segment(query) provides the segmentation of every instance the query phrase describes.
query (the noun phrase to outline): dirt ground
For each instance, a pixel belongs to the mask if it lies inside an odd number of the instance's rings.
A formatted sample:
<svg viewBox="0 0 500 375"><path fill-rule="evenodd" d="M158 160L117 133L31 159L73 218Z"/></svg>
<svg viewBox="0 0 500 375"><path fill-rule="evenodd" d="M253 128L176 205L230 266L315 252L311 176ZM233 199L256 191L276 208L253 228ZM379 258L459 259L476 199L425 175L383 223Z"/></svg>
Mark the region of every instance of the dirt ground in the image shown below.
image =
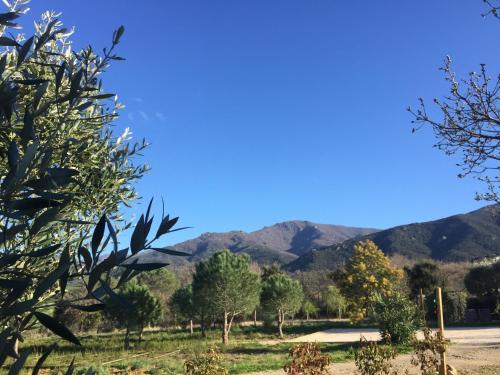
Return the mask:
<svg viewBox="0 0 500 375"><path fill-rule="evenodd" d="M500 375L500 327L483 327L481 328L451 328L446 331L446 335L452 343L447 352L448 363L458 369L461 375ZM377 340L379 336L377 330L339 329L334 329L300 337L290 340L292 342L351 342L358 341L361 334L370 340ZM394 362L395 368L399 370L408 370L410 375L419 375L418 369L411 365L411 354L397 356ZM332 375L351 375L356 374L356 369L353 361L342 363L334 363L331 367ZM269 371L265 372L254 373L251 375L283 375L284 371Z"/></svg>
<svg viewBox="0 0 500 375"><path fill-rule="evenodd" d="M447 356L448 363L452 365L463 375L500 375L500 346L482 346L460 345L461 344L450 347ZM403 375L405 370L408 370L410 375L420 375L417 368L411 365L411 354L405 354L397 357L394 362L394 368L400 370ZM332 375L353 375L357 373L354 362L334 363L331 367ZM284 371L272 371L253 373L250 375L284 375Z"/></svg>

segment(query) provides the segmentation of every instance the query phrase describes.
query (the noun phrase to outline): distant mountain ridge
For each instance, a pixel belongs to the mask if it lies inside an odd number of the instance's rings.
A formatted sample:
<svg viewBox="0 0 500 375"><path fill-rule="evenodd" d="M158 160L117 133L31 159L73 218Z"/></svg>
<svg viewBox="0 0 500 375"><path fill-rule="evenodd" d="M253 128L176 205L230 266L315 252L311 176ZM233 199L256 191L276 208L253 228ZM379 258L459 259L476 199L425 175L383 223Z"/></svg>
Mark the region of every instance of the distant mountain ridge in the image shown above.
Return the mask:
<svg viewBox="0 0 500 375"><path fill-rule="evenodd" d="M349 239L366 235L376 231L378 229L350 227L338 225L320 224L304 221L295 220L280 223L251 232L235 231L216 233L205 233L196 238L169 247L192 255L188 257L168 257L168 261L178 264L188 262L197 262L207 258L218 250L226 248L236 253L244 252L249 254L254 261L261 264L270 264L274 262L285 264L312 250L339 243ZM165 255L154 251L150 251L141 256L141 262L155 262L165 260Z"/></svg>
<svg viewBox="0 0 500 375"><path fill-rule="evenodd" d="M343 264L352 255L354 243L368 239L374 241L387 255L400 254L411 259L432 259L444 261L463 261L500 255L500 204L493 204L471 212L432 221L402 225L383 230L349 227L338 225L319 224L297 220L280 223L252 232L234 231L219 233L205 233L196 238L180 243L169 248L191 254L187 257L171 257L155 251L146 251L140 254L140 262L167 262L176 265L197 262L207 258L217 251L226 248L236 253L247 252L256 263L263 264L280 263L289 271L333 269Z"/></svg>
<svg viewBox="0 0 500 375"><path fill-rule="evenodd" d="M500 204L493 204L465 214L454 215L446 218L427 222L403 225L369 234L355 240L351 239L344 242L306 253L287 265L287 269L291 271L300 270L310 270L333 269L344 263L352 255L354 244L360 240L373 240L387 255L400 254L413 259L430 258L443 261L463 261L492 256L500 254Z"/></svg>

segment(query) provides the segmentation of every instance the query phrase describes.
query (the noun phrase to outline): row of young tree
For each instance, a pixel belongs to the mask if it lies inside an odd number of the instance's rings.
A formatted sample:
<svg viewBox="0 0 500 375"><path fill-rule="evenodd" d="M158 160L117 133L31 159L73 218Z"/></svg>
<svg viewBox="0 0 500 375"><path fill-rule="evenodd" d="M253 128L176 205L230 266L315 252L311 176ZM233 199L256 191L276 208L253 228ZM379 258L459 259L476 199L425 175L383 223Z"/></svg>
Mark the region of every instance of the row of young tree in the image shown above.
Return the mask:
<svg viewBox="0 0 500 375"><path fill-rule="evenodd" d="M259 310L259 314L267 321L276 321L279 335L283 337L283 326L287 317L294 316L301 308L304 296L301 284L275 267L264 268L261 275L257 268L252 266L250 259L247 254L235 254L226 249L216 253L207 260L199 263L196 267L192 283L176 291L172 297L170 305L177 319L184 323L190 322L190 330L194 321L200 324L202 335L211 324L219 322L222 328L222 342L226 345L229 341L229 335L235 319L241 319Z"/></svg>
<svg viewBox="0 0 500 375"><path fill-rule="evenodd" d="M425 320L436 319L435 289L440 286L443 290L446 321L463 321L467 308L487 307L492 311L498 308L499 294L499 263L475 267L464 272L463 289L457 290L444 276L439 264L427 261L416 263L411 267L397 268L371 240L357 243L352 257L342 269L309 273L287 274L276 265L260 267L252 263L246 254L235 254L227 250L220 251L197 265L188 279L193 280L181 287L181 283L172 270L161 269L142 274L119 289L119 294L138 307L133 311L124 310L120 304L111 300L107 301L108 308L101 314L90 315L81 313L67 305L61 305L55 310L58 319L76 330L123 328L125 332L125 347L129 346L131 331L136 330L140 342L145 326L152 325L169 327L181 325L192 333L197 326L204 336L208 327L219 326L222 332L222 342L227 345L234 322L261 320L267 325L275 325L279 336L283 337L283 327L287 319L299 316L308 320L310 316L326 318L348 318L353 322L368 320L377 322L381 327L388 327L386 335L396 341L408 339L410 333ZM82 293L83 288L72 287L68 293Z"/></svg>
<svg viewBox="0 0 500 375"><path fill-rule="evenodd" d="M234 318L258 312L259 318L266 323L276 322L279 335L283 336L283 325L286 317L292 317L300 311L306 319L323 311L325 317L347 317L353 322L368 320L378 323L384 336L390 336L393 341L408 341L414 330L425 322L436 319L435 291L438 286L443 289L445 317L450 322L464 321L466 308L486 308L498 315L500 296L500 263L470 267L466 270L459 268L464 275L461 284L465 287L459 289L445 277L440 264L430 261L419 262L410 267L398 268L372 241L364 241L355 245L353 255L344 268L331 272L287 275L276 266L261 269L260 282L256 271L252 271L248 258L225 251L216 254L211 258L197 266L192 284L178 290L174 293L170 304L178 319L185 323L195 321L199 323L202 330L212 322L222 322L223 340L226 344ZM316 283L310 281L315 278Z"/></svg>

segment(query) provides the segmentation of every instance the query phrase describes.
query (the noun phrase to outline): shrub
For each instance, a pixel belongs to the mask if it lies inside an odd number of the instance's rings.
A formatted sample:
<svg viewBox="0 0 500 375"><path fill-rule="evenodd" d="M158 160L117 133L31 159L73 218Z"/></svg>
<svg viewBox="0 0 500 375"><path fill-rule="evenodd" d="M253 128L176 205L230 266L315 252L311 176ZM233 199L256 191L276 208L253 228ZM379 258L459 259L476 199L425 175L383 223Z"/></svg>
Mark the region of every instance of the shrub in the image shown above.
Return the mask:
<svg viewBox="0 0 500 375"><path fill-rule="evenodd" d="M396 355L396 351L393 347L386 345L380 345L375 342L369 342L362 336L360 340L361 348L355 352L355 363L360 375L386 375L397 374L397 372L392 370L392 362Z"/></svg>
<svg viewBox="0 0 500 375"><path fill-rule="evenodd" d="M289 375L326 375L331 373L327 368L330 363L330 356L322 354L319 345L316 343L301 343L292 347L289 352L289 356L292 358L292 362L284 367L285 373Z"/></svg>
<svg viewBox="0 0 500 375"><path fill-rule="evenodd" d="M410 343L416 331L420 324L420 320L418 311L415 305L404 295L400 293L396 293L384 298L379 295L375 308L375 319L377 320L382 338L387 342L400 343Z"/></svg>
<svg viewBox="0 0 500 375"><path fill-rule="evenodd" d="M437 375L439 372L439 366L441 353L445 352L448 341L441 339L439 335L428 328L423 329L424 339L420 340L414 339L412 343L413 349L415 354L412 358L411 362L414 366L418 366L422 375Z"/></svg>
<svg viewBox="0 0 500 375"><path fill-rule="evenodd" d="M135 360L129 363L130 370L134 371L144 369L146 368L146 362L142 360Z"/></svg>
<svg viewBox="0 0 500 375"><path fill-rule="evenodd" d="M450 322L460 322L464 320L465 316L465 312L467 308L467 292L455 292L451 293L449 292L445 292L443 297L444 309L444 315L445 321Z"/></svg>
<svg viewBox="0 0 500 375"><path fill-rule="evenodd" d="M190 359L185 362L185 375L227 375L228 371L222 366L221 361L220 351L215 347L211 347L204 353L197 355Z"/></svg>

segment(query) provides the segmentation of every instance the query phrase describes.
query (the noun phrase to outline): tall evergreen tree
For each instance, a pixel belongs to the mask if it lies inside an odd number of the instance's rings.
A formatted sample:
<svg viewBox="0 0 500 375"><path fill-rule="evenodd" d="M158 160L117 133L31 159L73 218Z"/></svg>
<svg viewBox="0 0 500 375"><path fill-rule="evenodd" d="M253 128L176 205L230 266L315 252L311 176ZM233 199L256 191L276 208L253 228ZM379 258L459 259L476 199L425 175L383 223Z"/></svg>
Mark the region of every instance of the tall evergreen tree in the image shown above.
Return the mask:
<svg viewBox="0 0 500 375"><path fill-rule="evenodd" d="M248 255L244 254L238 255L233 253L226 249L216 253L211 257L205 261L201 262L197 265L195 274L193 280L193 298L197 306L205 312L213 311L221 318L223 326L222 339L223 344L229 343L229 335L234 318L245 313L253 310L258 303L260 291L260 279L259 275L250 269L250 259Z"/></svg>
<svg viewBox="0 0 500 375"><path fill-rule="evenodd" d="M283 324L284 326L286 315L291 316L299 311L304 297L302 287L299 281L295 280L284 274L279 273L269 276L262 286L261 304L265 312L276 317L279 335L281 337L283 337Z"/></svg>

